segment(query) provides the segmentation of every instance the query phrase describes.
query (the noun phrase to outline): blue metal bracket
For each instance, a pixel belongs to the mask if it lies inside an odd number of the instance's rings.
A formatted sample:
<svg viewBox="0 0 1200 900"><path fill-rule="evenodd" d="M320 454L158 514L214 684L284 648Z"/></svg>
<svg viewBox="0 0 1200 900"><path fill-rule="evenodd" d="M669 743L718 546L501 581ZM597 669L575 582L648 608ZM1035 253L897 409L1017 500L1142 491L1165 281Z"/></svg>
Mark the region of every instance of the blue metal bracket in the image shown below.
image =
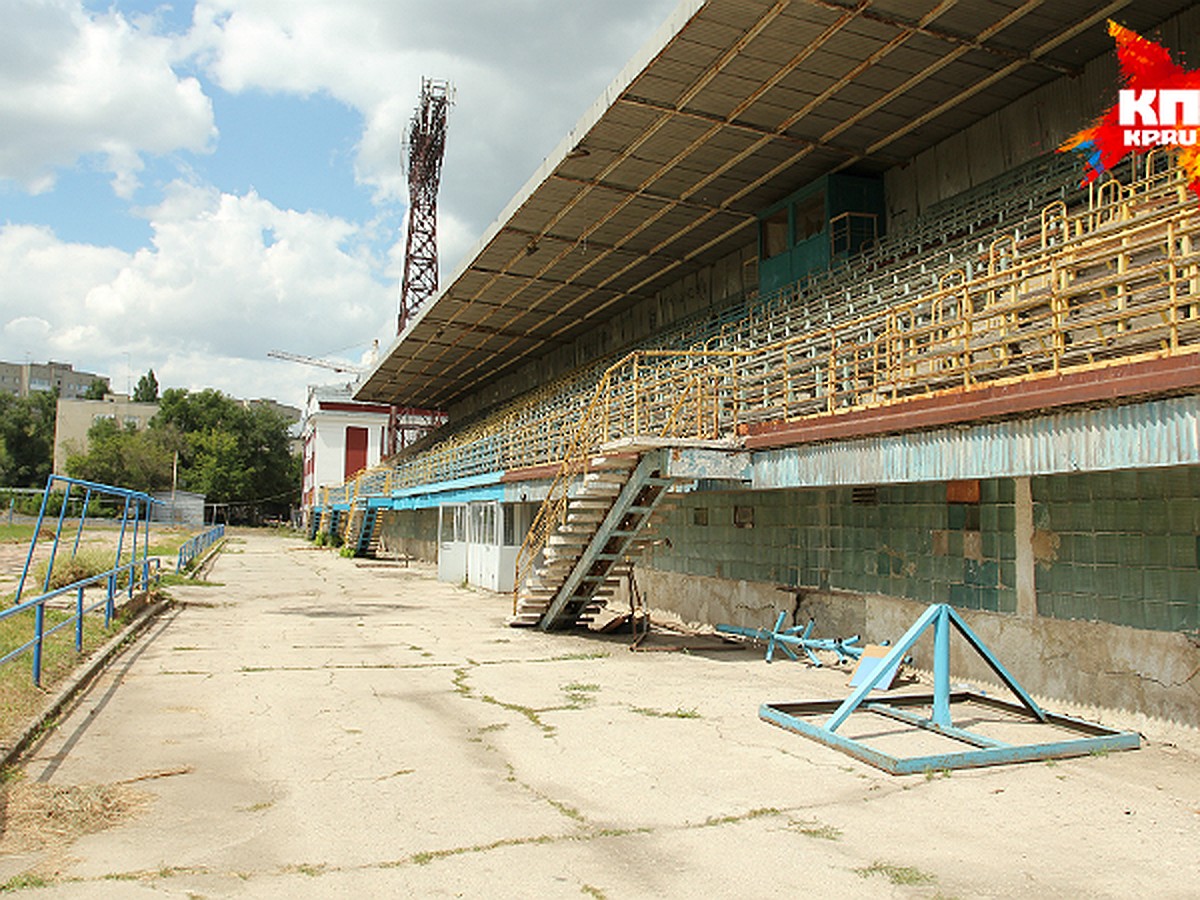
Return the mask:
<svg viewBox="0 0 1200 900"><path fill-rule="evenodd" d="M842 701L830 700L789 703L763 703L758 713L763 720L811 738L894 774L909 774L934 770L972 767L1085 755L1089 753L1139 748L1141 740L1136 732L1120 731L1070 717L1048 713L1040 707L975 634L957 612L947 604L935 604L928 607L857 689ZM868 745L864 740L837 733L854 712L868 712L935 733L974 748L923 756L901 757ZM929 629L934 628L934 693L865 701L887 671L908 653L920 637ZM958 632L1020 702L1013 704L973 691L950 692L950 628ZM1050 733L1046 741L1023 744L1010 743L952 724L952 706L958 702L1002 713L1003 717L1039 726ZM913 707L930 710L927 716L913 711Z"/></svg>
<svg viewBox="0 0 1200 900"><path fill-rule="evenodd" d="M857 645L860 639L858 635L843 639L812 638L811 634L814 627L814 620L810 618L804 626L783 628L787 613L780 610L773 630L747 628L719 623L716 627L717 632L767 642L766 661L771 663L777 647L793 660L799 659L791 647L799 647L813 666L819 667L823 664L813 651L820 650L836 653L839 663L862 657L863 649Z"/></svg>

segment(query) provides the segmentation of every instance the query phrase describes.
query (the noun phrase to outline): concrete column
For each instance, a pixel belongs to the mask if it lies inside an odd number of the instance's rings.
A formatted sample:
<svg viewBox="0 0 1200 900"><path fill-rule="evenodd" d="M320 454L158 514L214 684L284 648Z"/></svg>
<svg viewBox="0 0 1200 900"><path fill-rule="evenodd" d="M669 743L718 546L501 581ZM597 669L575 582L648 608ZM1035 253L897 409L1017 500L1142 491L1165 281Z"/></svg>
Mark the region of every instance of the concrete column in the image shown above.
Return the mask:
<svg viewBox="0 0 1200 900"><path fill-rule="evenodd" d="M831 556L831 518L830 514L831 496L831 491L827 489L819 491L819 522L820 544L818 550L818 586L823 590L828 590L830 586Z"/></svg>
<svg viewBox="0 0 1200 900"><path fill-rule="evenodd" d="M1018 616L1031 619L1037 616L1037 603L1035 581L1035 560L1033 548L1034 527L1033 522L1033 503L1030 477L1016 477L1014 481L1015 521L1015 549L1017 612Z"/></svg>

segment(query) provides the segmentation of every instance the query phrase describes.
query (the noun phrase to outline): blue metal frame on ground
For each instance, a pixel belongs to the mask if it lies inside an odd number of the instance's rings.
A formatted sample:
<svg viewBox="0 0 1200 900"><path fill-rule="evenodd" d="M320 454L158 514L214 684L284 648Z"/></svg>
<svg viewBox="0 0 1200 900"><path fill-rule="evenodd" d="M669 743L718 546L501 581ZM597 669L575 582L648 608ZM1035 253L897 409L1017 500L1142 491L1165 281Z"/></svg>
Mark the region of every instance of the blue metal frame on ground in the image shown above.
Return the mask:
<svg viewBox="0 0 1200 900"><path fill-rule="evenodd" d="M860 638L857 634L848 638L812 638L811 633L814 627L814 620L810 618L804 626L783 628L787 612L780 611L773 630L749 628L719 623L715 628L716 632L768 642L765 659L768 663L773 661L774 651L777 647L793 660L799 660L791 646L799 647L813 666L819 667L823 664L813 651L822 650L836 653L839 663L862 657L863 649L857 645Z"/></svg>
<svg viewBox="0 0 1200 900"><path fill-rule="evenodd" d="M1044 711L1015 680L953 608L946 604L930 605L859 687L845 699L762 704L758 713L763 720L821 742L893 774L909 774L939 770L1014 763L1139 748L1141 740L1136 732L1114 730L1097 724ZM974 749L905 758L870 746L862 740L836 733L854 711L865 711L971 745ZM974 703L1058 731L1068 731L1073 737L1033 743L1008 743L952 724L952 703ZM866 698L892 665L902 659L929 627L934 628L934 693L900 696L866 702ZM950 692L950 630L952 625L1020 701L1015 705L974 691ZM927 717L911 711L910 707L929 707L932 713ZM829 714L823 724L809 721Z"/></svg>

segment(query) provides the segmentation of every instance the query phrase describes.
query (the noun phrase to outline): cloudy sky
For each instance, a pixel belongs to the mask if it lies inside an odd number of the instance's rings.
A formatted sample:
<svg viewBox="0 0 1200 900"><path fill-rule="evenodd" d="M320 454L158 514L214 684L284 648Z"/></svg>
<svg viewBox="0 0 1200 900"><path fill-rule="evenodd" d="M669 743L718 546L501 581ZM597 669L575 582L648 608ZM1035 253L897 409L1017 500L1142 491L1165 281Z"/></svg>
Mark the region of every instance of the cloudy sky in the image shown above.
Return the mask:
<svg viewBox="0 0 1200 900"><path fill-rule="evenodd" d="M272 397L301 406L307 384L338 379L333 372L266 358L269 349L358 362L377 337L385 347L395 333L407 188L400 165L400 138L417 102L422 75L451 81L456 91L438 208L442 273L451 272L497 214L675 5L675 0L426 0L0 0L0 361L61 361L110 377L114 390L123 391L152 367L162 387L217 388L236 397Z"/></svg>

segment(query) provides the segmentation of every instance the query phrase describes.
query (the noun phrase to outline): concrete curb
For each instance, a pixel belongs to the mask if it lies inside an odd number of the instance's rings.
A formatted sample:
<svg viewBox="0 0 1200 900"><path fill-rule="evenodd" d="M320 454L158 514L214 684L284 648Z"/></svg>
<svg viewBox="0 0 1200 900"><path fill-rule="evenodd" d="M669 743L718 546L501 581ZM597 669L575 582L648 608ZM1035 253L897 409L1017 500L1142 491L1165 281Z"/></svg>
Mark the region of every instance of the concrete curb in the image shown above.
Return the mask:
<svg viewBox="0 0 1200 900"><path fill-rule="evenodd" d="M51 703L18 735L11 746L0 746L0 770L15 765L23 754L47 731L48 724L114 660L147 628L168 608L174 604L173 600L165 599L143 609L135 618L105 644L82 666L65 679Z"/></svg>

